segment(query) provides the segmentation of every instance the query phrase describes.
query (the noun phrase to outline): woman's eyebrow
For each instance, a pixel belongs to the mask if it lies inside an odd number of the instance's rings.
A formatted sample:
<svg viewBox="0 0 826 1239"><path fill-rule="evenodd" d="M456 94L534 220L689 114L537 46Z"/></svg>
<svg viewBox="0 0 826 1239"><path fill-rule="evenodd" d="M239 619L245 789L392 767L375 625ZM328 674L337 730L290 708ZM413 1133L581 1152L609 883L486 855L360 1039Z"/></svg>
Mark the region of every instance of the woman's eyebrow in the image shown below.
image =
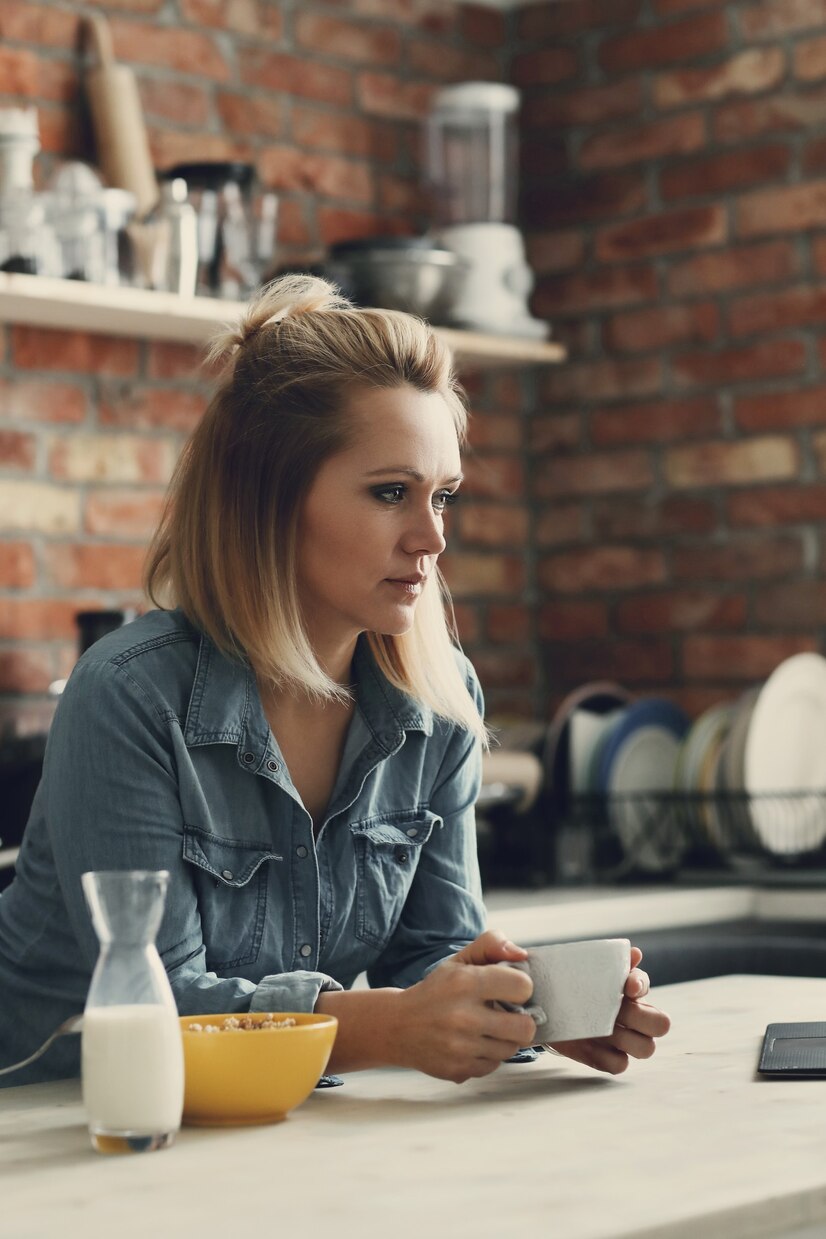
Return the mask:
<svg viewBox="0 0 826 1239"><path fill-rule="evenodd" d="M405 475L410 477L420 483L424 483L426 479L421 473L411 467L391 465L389 466L369 471L363 476L368 477L379 476L387 478L392 475ZM457 484L463 480L463 474L460 474L445 480L444 485Z"/></svg>

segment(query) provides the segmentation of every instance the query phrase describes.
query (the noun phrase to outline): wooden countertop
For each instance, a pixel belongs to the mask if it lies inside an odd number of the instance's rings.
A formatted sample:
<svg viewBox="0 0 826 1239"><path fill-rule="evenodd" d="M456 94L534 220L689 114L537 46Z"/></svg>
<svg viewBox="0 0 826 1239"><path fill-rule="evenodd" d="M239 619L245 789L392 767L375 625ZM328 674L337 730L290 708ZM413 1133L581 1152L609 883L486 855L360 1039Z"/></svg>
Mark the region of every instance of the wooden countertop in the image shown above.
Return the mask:
<svg viewBox="0 0 826 1239"><path fill-rule="evenodd" d="M205 1239L241 1234L333 1235L342 1239L498 1239L552 1235L564 1239L755 1239L821 1220L826 1234L826 1162L822 1147L826 1120L826 1081L759 1081L754 1068L766 1023L825 1018L826 980L743 976L708 980L660 989L656 999L674 1016L674 1029L653 1058L614 1080L549 1054L530 1065L506 1066L485 1080L454 1087L408 1071L372 1071L348 1076L344 1088L319 1092L278 1126L220 1130L184 1129L171 1151L113 1159L93 1153L88 1144L77 1081L0 1091L0 1234L15 1239L43 1239L56 1235L97 1239L146 1239L147 1234Z"/></svg>

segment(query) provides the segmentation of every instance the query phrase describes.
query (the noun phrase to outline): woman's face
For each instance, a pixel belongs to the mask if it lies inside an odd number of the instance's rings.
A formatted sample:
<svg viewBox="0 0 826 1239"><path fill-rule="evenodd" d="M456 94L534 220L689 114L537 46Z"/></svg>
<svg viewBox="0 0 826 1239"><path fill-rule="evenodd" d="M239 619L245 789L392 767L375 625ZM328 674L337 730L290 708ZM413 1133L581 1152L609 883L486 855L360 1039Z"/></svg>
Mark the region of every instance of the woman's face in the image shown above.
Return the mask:
<svg viewBox="0 0 826 1239"><path fill-rule="evenodd" d="M404 386L388 390L357 388L343 410L356 430L350 446L323 463L303 503L298 526L298 585L305 623L317 654L333 656L364 631L400 636L411 627L418 598L444 547L443 527L445 510L452 502L461 478L460 453L451 414L442 396Z"/></svg>

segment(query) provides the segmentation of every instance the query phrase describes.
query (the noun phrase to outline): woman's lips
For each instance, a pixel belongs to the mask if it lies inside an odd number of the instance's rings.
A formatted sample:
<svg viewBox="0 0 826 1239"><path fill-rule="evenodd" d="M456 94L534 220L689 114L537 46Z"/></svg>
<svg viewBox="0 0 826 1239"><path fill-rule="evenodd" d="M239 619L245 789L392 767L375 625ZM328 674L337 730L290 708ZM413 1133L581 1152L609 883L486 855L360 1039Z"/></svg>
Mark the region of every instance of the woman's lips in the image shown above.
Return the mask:
<svg viewBox="0 0 826 1239"><path fill-rule="evenodd" d="M423 585L427 578L425 576L417 574L402 578L388 578L387 583L405 591L412 596L418 595L421 591Z"/></svg>

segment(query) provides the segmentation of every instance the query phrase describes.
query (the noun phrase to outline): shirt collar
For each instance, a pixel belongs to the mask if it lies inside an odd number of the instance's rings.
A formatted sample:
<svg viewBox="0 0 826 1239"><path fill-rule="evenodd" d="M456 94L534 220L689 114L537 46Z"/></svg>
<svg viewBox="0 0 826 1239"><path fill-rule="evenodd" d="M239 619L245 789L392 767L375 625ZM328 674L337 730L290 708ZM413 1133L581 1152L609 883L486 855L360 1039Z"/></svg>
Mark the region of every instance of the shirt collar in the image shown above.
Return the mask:
<svg viewBox="0 0 826 1239"><path fill-rule="evenodd" d="M237 743L241 762L252 770L259 769L270 751L270 729L264 714L255 678L250 665L243 659L232 659L221 652L205 634L201 634L197 665L184 728L184 741L190 747L220 742ZM390 683L378 666L368 640L364 635L358 639L353 665L358 707L375 739L388 753L399 747L407 731L417 730L432 736L434 723L433 711Z"/></svg>

